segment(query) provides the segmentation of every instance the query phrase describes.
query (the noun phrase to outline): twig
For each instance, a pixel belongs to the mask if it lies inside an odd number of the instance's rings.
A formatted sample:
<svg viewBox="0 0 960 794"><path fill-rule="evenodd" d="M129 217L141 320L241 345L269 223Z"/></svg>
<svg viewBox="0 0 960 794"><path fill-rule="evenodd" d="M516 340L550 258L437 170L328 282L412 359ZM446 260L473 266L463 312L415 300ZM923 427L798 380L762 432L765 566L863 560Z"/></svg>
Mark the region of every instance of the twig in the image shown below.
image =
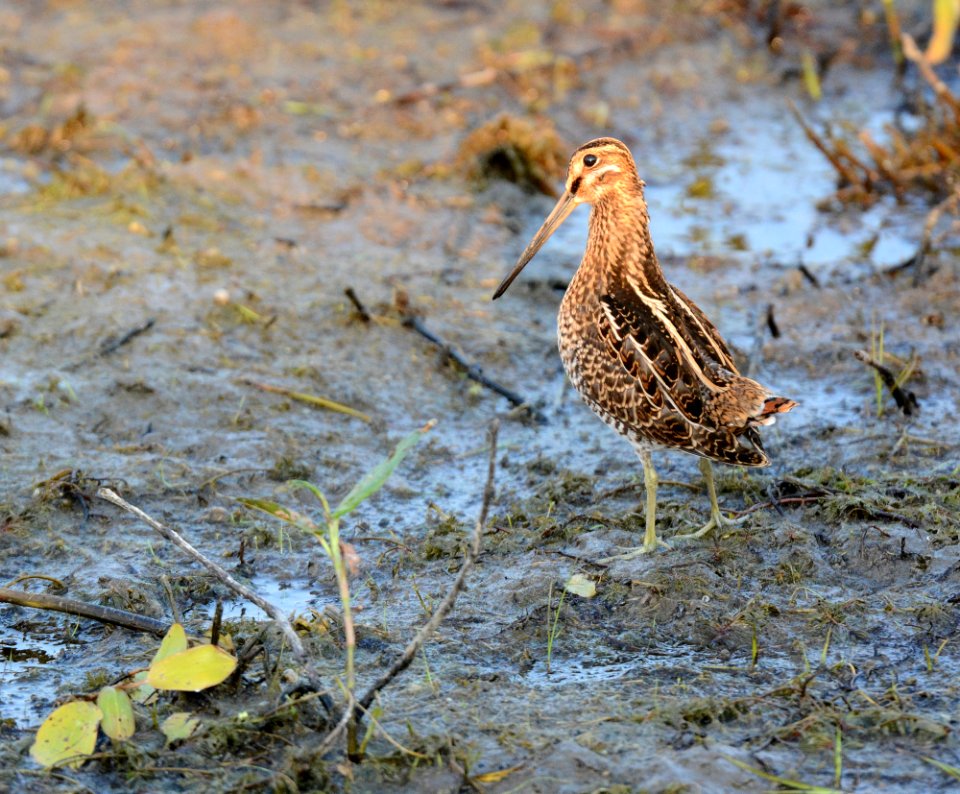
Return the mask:
<svg viewBox="0 0 960 794"><path fill-rule="evenodd" d="M232 590L258 607L271 617L281 630L297 659L303 659L306 655L304 646L289 621L280 609L235 579L222 567L202 554L183 538L180 534L158 522L139 508L129 503L109 488L102 487L97 490L97 496L116 505L137 517L209 570L224 584Z"/></svg>
<svg viewBox="0 0 960 794"><path fill-rule="evenodd" d="M160 576L160 581L166 593L168 601L173 618L176 623L183 623L182 615L180 611L168 576L164 574Z"/></svg>
<svg viewBox="0 0 960 794"><path fill-rule="evenodd" d="M788 497L755 504L748 507L742 510L733 510L727 511L738 518L760 510L772 508L778 508L783 505L795 504L799 505L818 502L831 495L824 492L817 494L811 494L793 497Z"/></svg>
<svg viewBox="0 0 960 794"><path fill-rule="evenodd" d="M296 391L288 388L245 379L240 382L246 385L271 393L279 394L309 405L349 415L369 423L373 420L369 415L349 406L324 397Z"/></svg>
<svg viewBox="0 0 960 794"><path fill-rule="evenodd" d="M911 416L919 407L915 394L911 391L905 391L897 382L897 377L886 367L863 350L854 351L855 357L875 370L891 393L901 411L907 416Z"/></svg>
<svg viewBox="0 0 960 794"><path fill-rule="evenodd" d="M368 324L372 318L369 312L361 301L352 287L348 286L344 291L345 295L354 307L361 321Z"/></svg>
<svg viewBox="0 0 960 794"><path fill-rule="evenodd" d="M951 92L945 83L937 76L930 63L917 46L913 38L908 34L903 34L901 40L903 47L903 52L907 59L914 62L923 77L934 91L938 98L945 102L952 111L956 121L960 124L960 102Z"/></svg>
<svg viewBox="0 0 960 794"><path fill-rule="evenodd" d="M4 587L0 587L0 601L26 607L51 611L55 611L95 620L129 629L153 634L162 637L169 628L170 623L115 608L91 604L73 599L48 594L32 593Z"/></svg>
<svg viewBox="0 0 960 794"><path fill-rule="evenodd" d="M404 313L403 320L403 325L415 331L430 342L439 348L445 357L453 361L462 369L468 378L502 396L515 406L525 408L537 422L544 423L546 420L542 413L531 405L525 398L486 376L479 367L469 362L464 356L449 343L445 341L427 328L421 319L415 315Z"/></svg>
<svg viewBox="0 0 960 794"><path fill-rule="evenodd" d="M881 176L889 181L893 187L898 200L902 198L907 188L898 172L889 165L890 159L890 153L874 141L868 130L864 129L859 133L859 139L873 159L878 171Z"/></svg>
<svg viewBox="0 0 960 794"><path fill-rule="evenodd" d="M782 335L774 315L774 304L767 304L766 313L766 324L773 338L778 338Z"/></svg>
<svg viewBox="0 0 960 794"><path fill-rule="evenodd" d="M913 283L917 286L923 273L923 265L927 256L933 248L933 233L943 214L960 200L960 189L955 189L953 193L930 210L925 219L920 243L915 254L903 262L888 268L886 274L891 275L899 271L914 267L916 270Z"/></svg>
<svg viewBox="0 0 960 794"><path fill-rule="evenodd" d="M846 183L859 189L864 190L864 181L846 164L841 160L836 151L830 149L822 139L806 122L796 105L792 101L788 101L789 108L808 139L830 162Z"/></svg>
<svg viewBox="0 0 960 794"><path fill-rule="evenodd" d="M210 631L210 644L214 646L218 646L220 637L223 612L223 600L218 598L217 600Z"/></svg>
<svg viewBox="0 0 960 794"><path fill-rule="evenodd" d="M494 494L494 487L499 421L494 419L488 431L488 441L490 448L487 478L483 494L481 507L468 548L458 575L444 599L387 671L356 700L347 692L348 702L340 719L320 744L315 752L315 756L322 756L332 748L351 722L358 724L378 693L409 666L423 645L449 613L465 585L466 577L479 555L483 530Z"/></svg>
<svg viewBox="0 0 960 794"><path fill-rule="evenodd" d="M102 357L111 354L134 339L152 328L156 322L154 318L150 318L142 325L132 329L117 339L105 341L101 346L98 355Z"/></svg>
<svg viewBox="0 0 960 794"><path fill-rule="evenodd" d="M813 287L819 289L820 287L819 279L817 277L802 261L797 267L802 276L808 280Z"/></svg>
<svg viewBox="0 0 960 794"><path fill-rule="evenodd" d="M352 694L347 690L348 702L339 721L327 735L317 748L312 754L317 757L321 757L331 750L334 745L354 718L354 714L357 710L357 704Z"/></svg>

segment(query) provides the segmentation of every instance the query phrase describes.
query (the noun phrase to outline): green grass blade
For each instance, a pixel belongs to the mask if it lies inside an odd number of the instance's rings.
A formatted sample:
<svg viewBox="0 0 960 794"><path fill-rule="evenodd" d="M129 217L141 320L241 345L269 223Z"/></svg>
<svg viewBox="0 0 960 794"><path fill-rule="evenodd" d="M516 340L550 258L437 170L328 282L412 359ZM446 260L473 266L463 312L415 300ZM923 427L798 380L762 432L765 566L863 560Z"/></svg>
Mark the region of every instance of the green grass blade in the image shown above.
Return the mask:
<svg viewBox="0 0 960 794"><path fill-rule="evenodd" d="M807 792L811 794L845 794L841 789L822 787L797 781L768 773L727 755L722 755L723 758L738 767L765 780L784 786L789 790Z"/></svg>
<svg viewBox="0 0 960 794"><path fill-rule="evenodd" d="M921 756L924 761L936 767L948 775L960 781L960 768L958 768L953 766L929 757Z"/></svg>
<svg viewBox="0 0 960 794"><path fill-rule="evenodd" d="M332 513L332 518L339 518L351 512L364 501L378 491L407 454L419 441L423 435L433 427L436 420L432 420L421 428L415 431L400 441L391 455L376 466L362 478L346 496Z"/></svg>
<svg viewBox="0 0 960 794"><path fill-rule="evenodd" d="M271 501L257 498L237 498L238 502L249 508L263 512L280 520L297 526L308 531L314 532L318 531L317 525L309 517Z"/></svg>
<svg viewBox="0 0 960 794"><path fill-rule="evenodd" d="M317 486L304 480L295 479L288 482L288 485L293 488L304 488L312 492L321 504L325 514L329 516L330 510L328 502L325 496Z"/></svg>
<svg viewBox="0 0 960 794"><path fill-rule="evenodd" d="M834 763L834 785L839 788L841 786L843 769L842 760L842 732L839 723L835 730Z"/></svg>

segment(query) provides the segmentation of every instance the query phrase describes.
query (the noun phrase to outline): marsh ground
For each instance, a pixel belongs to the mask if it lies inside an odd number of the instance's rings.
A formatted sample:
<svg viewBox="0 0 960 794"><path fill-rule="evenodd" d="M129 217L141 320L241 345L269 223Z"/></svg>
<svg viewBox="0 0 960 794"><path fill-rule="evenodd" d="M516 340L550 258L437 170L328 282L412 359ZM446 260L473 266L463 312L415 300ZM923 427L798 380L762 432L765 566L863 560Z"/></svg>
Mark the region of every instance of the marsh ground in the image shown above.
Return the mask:
<svg viewBox="0 0 960 794"><path fill-rule="evenodd" d="M345 531L363 560L355 583L361 680L382 670L449 586L482 495L485 426L511 406L469 380L399 321L398 300L495 378L540 405L545 425L512 414L502 428L496 503L471 585L420 660L381 697L379 723L407 754L375 732L364 764L308 752L326 726L305 707L245 730L242 714L268 712L279 698L273 658L234 691L190 701L208 727L174 751L146 729L135 744L61 776L43 776L26 755L33 730L60 695L84 692L149 660L155 640L56 615L5 607L0 612L1 787L97 791L276 788L376 791L761 791L775 785L729 760L804 783L860 791L948 790L956 781L925 759L957 766L957 600L960 596L958 271L954 251L937 250L924 273L888 270L916 250L927 208L920 200L853 211L816 209L834 188L834 174L784 110L790 97L811 117L879 130L900 104L879 4L811 5L786 20L781 55L767 52L761 11L727 3L610 3L30 3L0 6L3 153L0 175L0 579L38 573L61 580L70 596L169 619L170 593L194 631L202 632L220 595L237 636L249 635L262 617L112 506L88 499L94 481L107 481L297 615L327 677L340 672L334 577L313 543L238 507L237 497L274 497L291 477L306 477L339 496L403 434L435 417L439 424ZM552 202L507 180L470 180L462 142L503 113L532 123L538 141L555 134L563 152L600 133L627 140L647 182L655 239L669 277L712 316L751 373L802 403L765 436L775 464L762 472L722 471L721 503L751 513L735 534L606 567L593 562L640 540L643 488L634 454L576 401L555 355L555 308L581 251L586 213L555 239L497 305L488 297ZM659 529L666 539L701 522L707 506L694 460L662 454ZM879 413L873 376L852 354L880 338L888 354L920 362L910 383L922 410L904 418L885 394ZM372 422L315 409L251 383L328 396L370 414ZM829 65L819 106L806 100L798 69L805 48ZM557 596L574 572L596 580L596 597ZM901 9L908 29L923 30L925 3ZM363 323L343 293L350 286L374 317ZM558 632L547 672L547 619L558 614Z"/></svg>

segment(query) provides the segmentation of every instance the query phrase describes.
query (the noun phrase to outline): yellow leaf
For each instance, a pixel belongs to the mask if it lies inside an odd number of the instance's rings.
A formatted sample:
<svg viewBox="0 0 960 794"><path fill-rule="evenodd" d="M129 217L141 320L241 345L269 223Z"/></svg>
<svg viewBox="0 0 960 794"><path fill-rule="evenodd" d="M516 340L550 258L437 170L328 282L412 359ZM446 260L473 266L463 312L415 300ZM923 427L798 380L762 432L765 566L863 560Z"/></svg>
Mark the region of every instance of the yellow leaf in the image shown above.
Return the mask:
<svg viewBox="0 0 960 794"><path fill-rule="evenodd" d="M933 33L927 47L925 55L928 61L933 65L940 64L948 58L952 50L954 38L960 18L960 0L933 0Z"/></svg>
<svg viewBox="0 0 960 794"><path fill-rule="evenodd" d="M154 664L167 657L183 651L187 649L187 638L183 626L178 623L173 623L164 637L158 650L152 660L151 664Z"/></svg>
<svg viewBox="0 0 960 794"><path fill-rule="evenodd" d="M119 690L112 686L107 686L100 690L97 700L97 706L101 709L103 716L101 726L105 734L113 740L124 741L132 737L135 731L135 721L131 701L125 691Z"/></svg>
<svg viewBox="0 0 960 794"><path fill-rule="evenodd" d="M214 686L225 680L234 670L237 664L236 658L220 648L212 645L201 645L176 653L150 665L146 680L148 684L158 689L197 692Z"/></svg>
<svg viewBox="0 0 960 794"><path fill-rule="evenodd" d="M66 765L75 768L79 767L94 750L99 726L102 716L101 709L93 703L86 701L74 701L62 705L51 713L40 727L30 751L32 757L43 766L49 767L71 759Z"/></svg>
<svg viewBox="0 0 960 794"><path fill-rule="evenodd" d="M199 720L188 712L176 712L163 721L159 728L166 738L168 743L188 738L196 729L199 725Z"/></svg>
<svg viewBox="0 0 960 794"><path fill-rule="evenodd" d="M523 765L518 765L509 768L493 771L469 778L474 783L495 783L501 781L515 772L523 768Z"/></svg>
<svg viewBox="0 0 960 794"><path fill-rule="evenodd" d="M573 574L563 588L568 592L586 598L593 598L596 594L596 586L594 582L581 574Z"/></svg>
<svg viewBox="0 0 960 794"><path fill-rule="evenodd" d="M232 639L232 637L229 633L221 632L218 639L217 645L228 652L232 652L236 650L236 647ZM209 627L204 633L204 638L209 641L211 637L211 631Z"/></svg>

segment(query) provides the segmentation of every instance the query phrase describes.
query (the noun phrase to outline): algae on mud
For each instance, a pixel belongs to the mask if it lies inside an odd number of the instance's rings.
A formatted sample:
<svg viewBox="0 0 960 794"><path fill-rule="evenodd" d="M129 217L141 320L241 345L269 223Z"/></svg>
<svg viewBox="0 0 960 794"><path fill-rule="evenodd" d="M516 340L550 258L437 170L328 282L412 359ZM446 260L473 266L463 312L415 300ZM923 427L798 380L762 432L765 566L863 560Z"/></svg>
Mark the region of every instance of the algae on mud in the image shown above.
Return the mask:
<svg viewBox="0 0 960 794"><path fill-rule="evenodd" d="M221 589L210 577L144 536L136 524L63 492L33 491L62 469L123 484L127 496L213 553L289 611L324 675L342 667L336 583L306 542L238 509L234 498L279 488L284 477L306 475L339 496L410 427L437 416L439 425L377 501L342 530L362 556L355 592L358 682L373 680L443 595L458 562L460 529L474 517L484 476L483 429L508 404L472 386L390 312L395 292L491 376L541 403L547 426L506 421L501 435L499 493L473 581L436 639L376 705L376 729L363 764L310 754L330 726L320 698L285 680L289 658L256 609L227 601L227 628L238 642L264 633L269 650L237 685L195 704L208 728L171 750L158 732L63 777L40 776L25 755L34 728L57 696L99 689L142 658L150 640L85 622L4 608L0 616L2 703L1 785L42 790L204 787L434 791L470 785L490 790L766 790L771 784L730 761L820 787L949 790L955 766L958 429L946 419L960 410L955 319L959 296L955 255L945 246L929 252L936 273L882 272L918 250L927 208L881 201L867 213L818 214L813 204L834 190L834 174L783 110L784 96L804 101L794 70L803 44L833 51L820 106L803 112L875 129L899 103L884 25L861 18L858 4L809 3L782 27L783 55L770 55L751 12L696 3L674 9L644 3L368 4L293 5L27 5L2 10L0 269L0 567L5 581L25 571L56 575L74 596L169 618L172 599L192 629L203 631ZM714 547L679 547L646 561L604 569L589 562L636 541L642 522L636 462L568 393L555 353L554 318L560 291L582 250L576 225L546 248L531 279L493 319L488 294L548 202L496 179L479 191L455 167L464 139L505 112L518 119L549 117L567 144L605 131L628 139L648 183L654 239L671 279L712 315L749 370L803 401L770 441L776 462L769 474L719 476L722 506L735 511L770 502ZM921 366L911 382L921 414L876 416L873 377L853 356L883 323L886 350ZM689 528L706 501L692 466L667 457L660 505L665 538ZM596 598L565 597L546 675L547 615L556 612L556 589L577 572L597 581ZM373 417L371 424L248 387L248 380L333 399ZM73 146L16 151L9 139L33 124ZM358 324L343 289L353 286L379 320ZM400 98L430 82L451 86L406 103L377 101L379 91ZM897 3L906 31L922 24L926 3ZM154 325L106 357L98 352L153 318ZM771 303L781 336L769 337L764 317ZM495 77L475 86L458 79L484 69ZM83 106L85 126L58 137ZM275 321L253 323L235 304ZM843 775L834 774L839 726Z"/></svg>

